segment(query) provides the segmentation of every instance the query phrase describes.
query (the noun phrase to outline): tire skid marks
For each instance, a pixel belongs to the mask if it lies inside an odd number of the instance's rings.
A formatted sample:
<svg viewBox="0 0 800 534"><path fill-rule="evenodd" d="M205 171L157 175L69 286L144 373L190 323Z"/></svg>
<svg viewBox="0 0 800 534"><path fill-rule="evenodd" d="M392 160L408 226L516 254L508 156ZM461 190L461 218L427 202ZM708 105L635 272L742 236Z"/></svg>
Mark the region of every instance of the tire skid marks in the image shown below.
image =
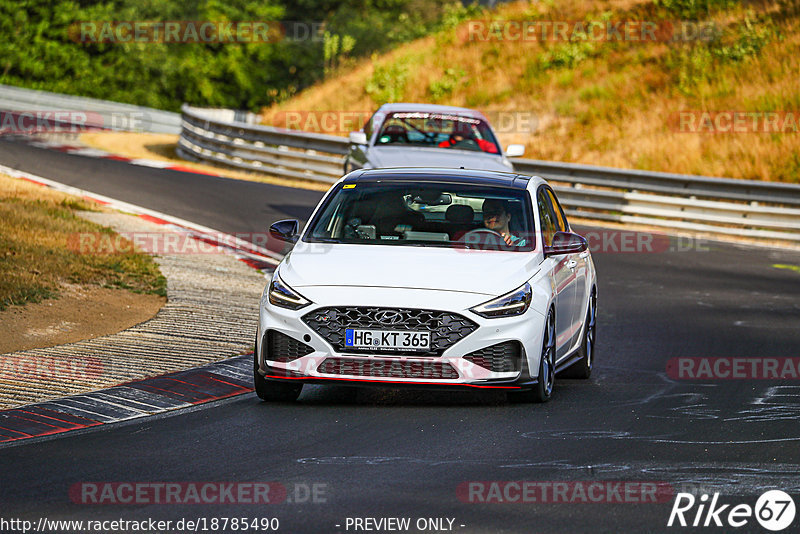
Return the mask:
<svg viewBox="0 0 800 534"><path fill-rule="evenodd" d="M751 409L742 409L733 417L725 418L724 421L762 422L760 421L772 422L780 420L787 420L796 421L800 416L800 385L777 385L768 387L762 394L753 400Z"/></svg>

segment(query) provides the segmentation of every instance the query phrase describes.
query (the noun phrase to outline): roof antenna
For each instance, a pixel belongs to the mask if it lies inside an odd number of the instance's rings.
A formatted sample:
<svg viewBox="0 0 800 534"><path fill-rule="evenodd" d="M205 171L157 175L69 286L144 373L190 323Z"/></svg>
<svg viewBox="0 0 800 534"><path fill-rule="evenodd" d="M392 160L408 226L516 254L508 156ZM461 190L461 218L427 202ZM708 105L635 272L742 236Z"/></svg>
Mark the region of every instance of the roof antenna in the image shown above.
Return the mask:
<svg viewBox="0 0 800 534"><path fill-rule="evenodd" d="M464 166L460 166L460 170L461 168L462 170L466 168Z"/></svg>

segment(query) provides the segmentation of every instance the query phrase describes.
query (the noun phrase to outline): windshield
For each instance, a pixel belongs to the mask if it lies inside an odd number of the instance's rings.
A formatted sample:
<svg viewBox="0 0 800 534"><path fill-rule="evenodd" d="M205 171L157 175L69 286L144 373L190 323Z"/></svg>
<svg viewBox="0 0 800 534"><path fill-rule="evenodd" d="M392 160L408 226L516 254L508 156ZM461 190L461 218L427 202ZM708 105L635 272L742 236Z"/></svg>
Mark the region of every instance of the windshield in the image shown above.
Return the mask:
<svg viewBox="0 0 800 534"><path fill-rule="evenodd" d="M368 244L466 248L486 250L531 251L535 244L532 213L526 192L503 187L428 182L389 183L374 183L340 184L310 223L303 241L350 244Z"/></svg>
<svg viewBox="0 0 800 534"><path fill-rule="evenodd" d="M399 112L388 115L375 142L375 146L394 145L436 147L446 149L477 151L500 155L500 148L487 123L479 118L447 114L416 112Z"/></svg>

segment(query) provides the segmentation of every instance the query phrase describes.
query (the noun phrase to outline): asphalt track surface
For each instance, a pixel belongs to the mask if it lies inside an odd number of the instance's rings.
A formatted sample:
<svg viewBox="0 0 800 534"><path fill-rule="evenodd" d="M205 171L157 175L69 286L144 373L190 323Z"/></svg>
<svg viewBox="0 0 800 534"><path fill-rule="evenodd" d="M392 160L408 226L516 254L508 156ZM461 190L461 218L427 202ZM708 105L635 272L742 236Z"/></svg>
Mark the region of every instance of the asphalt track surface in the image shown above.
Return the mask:
<svg viewBox="0 0 800 534"><path fill-rule="evenodd" d="M673 243L677 250L654 253L594 252L599 282L598 341L595 370L590 381L557 380L553 401L544 405L509 404L495 392L457 392L307 387L297 404L264 404L251 393L190 410L0 448L0 499L3 518L47 519L164 519L230 517L278 517L281 532L356 532L346 518L419 517L454 518L453 530L463 532L681 532L691 528L666 527L674 497L655 503L588 503L580 502L470 503L459 499L458 486L471 481L642 481L666 483L673 491L720 492L720 504L754 503L768 489L784 489L800 504L800 380L671 380L666 373L667 361L677 357L799 357L800 349L800 273L782 266L800 265L800 253L715 243ZM0 160L2 164L228 232L261 232L273 219L307 216L321 193L156 169L60 153L0 140ZM325 489L318 502L287 502L265 505L229 504L179 504L94 505L71 502L68 488L79 482L277 481L288 488L290 497L312 483ZM752 517L742 532L765 532ZM702 531L723 532L732 528L710 527Z"/></svg>

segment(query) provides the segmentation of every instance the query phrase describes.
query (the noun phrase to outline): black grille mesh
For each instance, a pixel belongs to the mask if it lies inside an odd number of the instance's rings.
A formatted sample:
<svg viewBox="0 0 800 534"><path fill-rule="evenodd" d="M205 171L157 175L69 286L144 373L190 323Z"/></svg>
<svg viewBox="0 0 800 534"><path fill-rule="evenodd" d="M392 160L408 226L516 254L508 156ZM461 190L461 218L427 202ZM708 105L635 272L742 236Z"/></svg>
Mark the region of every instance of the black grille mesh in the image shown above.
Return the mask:
<svg viewBox="0 0 800 534"><path fill-rule="evenodd" d="M364 360L341 358L327 358L317 369L319 373L349 376L363 376L383 378L428 379L457 379L459 375L452 365L446 362L434 361L389 360L369 359Z"/></svg>
<svg viewBox="0 0 800 534"><path fill-rule="evenodd" d="M390 349L355 349L345 346L345 328L381 329L419 331L431 331L431 350L415 352L415 356L439 356L448 348L471 333L477 328L477 324L457 314L441 311L401 308L359 307L330 307L315 310L303 316L302 320L327 341L339 352L382 354L396 354L397 351ZM391 325L381 323L374 317L381 311L400 312L402 319Z"/></svg>
<svg viewBox="0 0 800 534"><path fill-rule="evenodd" d="M521 353L520 344L515 341L507 341L474 351L463 357L465 359L479 366L494 372L510 372L519 371L521 367Z"/></svg>
<svg viewBox="0 0 800 534"><path fill-rule="evenodd" d="M313 348L289 336L274 330L268 330L264 337L264 347L266 347L265 359L270 361L281 362L290 362L315 351Z"/></svg>

